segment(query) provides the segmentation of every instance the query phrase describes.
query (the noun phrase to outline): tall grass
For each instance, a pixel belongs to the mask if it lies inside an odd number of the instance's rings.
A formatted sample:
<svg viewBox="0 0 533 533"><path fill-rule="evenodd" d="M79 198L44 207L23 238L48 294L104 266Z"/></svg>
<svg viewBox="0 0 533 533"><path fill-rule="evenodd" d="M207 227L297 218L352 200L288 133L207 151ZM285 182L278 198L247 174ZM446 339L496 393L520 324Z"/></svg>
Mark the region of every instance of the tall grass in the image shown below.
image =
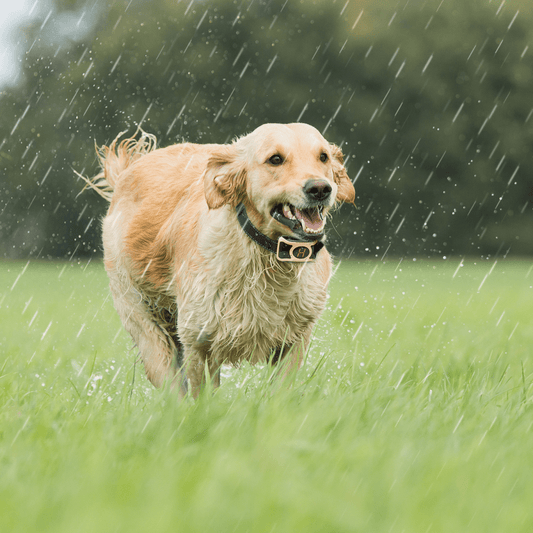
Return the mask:
<svg viewBox="0 0 533 533"><path fill-rule="evenodd" d="M109 297L102 264L0 263L0 532L122 532L139 531L296 532L526 532L533 531L533 425L532 395L533 361L533 277L531 261L451 261L342 262L332 281L328 308L317 328L308 357L291 390L279 389L268 381L268 369L244 365L238 369L224 368L222 386L215 394L181 402L168 390L155 390L149 385Z"/></svg>

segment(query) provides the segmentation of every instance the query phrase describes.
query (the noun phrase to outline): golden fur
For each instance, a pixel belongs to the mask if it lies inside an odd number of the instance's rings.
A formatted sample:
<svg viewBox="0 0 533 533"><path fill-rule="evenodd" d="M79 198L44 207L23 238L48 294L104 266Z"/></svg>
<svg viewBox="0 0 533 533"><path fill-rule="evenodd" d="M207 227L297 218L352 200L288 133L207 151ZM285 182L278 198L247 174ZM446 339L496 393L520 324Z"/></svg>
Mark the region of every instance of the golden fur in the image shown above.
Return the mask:
<svg viewBox="0 0 533 533"><path fill-rule="evenodd" d="M139 349L148 378L157 387L170 380L185 394L188 379L196 397L205 378L205 363L218 385L218 369L222 363L237 364L243 360L260 362L287 357L288 370L299 367L310 339L312 329L325 305L327 285L331 274L331 259L326 249L322 249L314 262L300 263L280 262L275 255L254 243L243 231L237 221L235 206L242 201L254 226L274 240L283 235L291 235L291 230L269 215L274 203L303 201L303 184L310 178L324 180L331 186L331 197L324 209L325 214L337 202L353 202L355 192L344 168L342 154L338 147L328 143L316 129L304 124L266 124L229 145L201 145L186 143L155 150L155 137L144 133L139 140L129 139L99 150L103 171L87 183L111 202L103 224L104 259L116 308L124 325ZM267 159L277 152L284 155L283 165L272 166ZM319 159L326 153L327 161Z"/></svg>

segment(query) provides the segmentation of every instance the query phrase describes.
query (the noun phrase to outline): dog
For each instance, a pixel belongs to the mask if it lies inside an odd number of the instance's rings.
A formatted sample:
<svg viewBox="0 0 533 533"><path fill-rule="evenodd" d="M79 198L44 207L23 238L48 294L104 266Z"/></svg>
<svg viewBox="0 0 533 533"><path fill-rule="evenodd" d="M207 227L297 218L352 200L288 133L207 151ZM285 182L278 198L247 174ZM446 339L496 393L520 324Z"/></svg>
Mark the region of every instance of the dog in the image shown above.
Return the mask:
<svg viewBox="0 0 533 533"><path fill-rule="evenodd" d="M220 365L242 362L284 364L283 376L299 369L310 340L312 329L324 308L331 271L331 258L324 245L326 219L332 208L342 202L354 203L355 190L344 166L342 150L329 142L313 127L304 123L264 125L227 145L181 143L157 150L155 136L146 133L119 142L122 133L109 145L96 149L103 169L96 177L83 180L111 203L103 222L104 265L108 274L114 303L122 322L138 347L148 379L156 388L168 383L184 397L189 387L196 398L210 375L215 388L220 384Z"/></svg>

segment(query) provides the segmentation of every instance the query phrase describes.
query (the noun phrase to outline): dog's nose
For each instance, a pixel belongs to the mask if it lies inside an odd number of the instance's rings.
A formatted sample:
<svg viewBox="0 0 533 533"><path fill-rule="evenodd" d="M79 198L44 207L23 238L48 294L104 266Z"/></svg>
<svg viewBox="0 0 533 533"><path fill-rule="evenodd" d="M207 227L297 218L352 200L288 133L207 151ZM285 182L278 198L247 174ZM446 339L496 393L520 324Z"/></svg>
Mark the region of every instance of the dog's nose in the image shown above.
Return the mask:
<svg viewBox="0 0 533 533"><path fill-rule="evenodd" d="M323 201L327 200L330 196L332 191L332 187L326 180L322 179L309 179L304 185L303 189L305 194L311 199L317 201Z"/></svg>

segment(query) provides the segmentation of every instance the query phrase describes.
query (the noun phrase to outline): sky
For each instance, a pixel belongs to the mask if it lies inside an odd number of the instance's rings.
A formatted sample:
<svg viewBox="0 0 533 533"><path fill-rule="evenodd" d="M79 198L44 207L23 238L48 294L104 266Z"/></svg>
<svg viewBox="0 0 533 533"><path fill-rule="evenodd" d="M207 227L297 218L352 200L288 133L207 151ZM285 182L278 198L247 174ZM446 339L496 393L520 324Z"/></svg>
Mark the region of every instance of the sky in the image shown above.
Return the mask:
<svg viewBox="0 0 533 533"><path fill-rule="evenodd" d="M21 54L23 53L24 33L20 26L32 20L32 16L38 13L38 0L0 0L0 87L14 83L20 73L20 68Z"/></svg>
<svg viewBox="0 0 533 533"><path fill-rule="evenodd" d="M94 2L89 6L83 6L77 11L66 11L59 13L54 12L53 4L48 0L0 0L0 89L15 85L21 73L21 66L25 50L32 46L27 39L24 29L33 24L38 24L41 31L48 31L47 39L50 43L55 41L58 46L81 39L92 26L98 2Z"/></svg>

